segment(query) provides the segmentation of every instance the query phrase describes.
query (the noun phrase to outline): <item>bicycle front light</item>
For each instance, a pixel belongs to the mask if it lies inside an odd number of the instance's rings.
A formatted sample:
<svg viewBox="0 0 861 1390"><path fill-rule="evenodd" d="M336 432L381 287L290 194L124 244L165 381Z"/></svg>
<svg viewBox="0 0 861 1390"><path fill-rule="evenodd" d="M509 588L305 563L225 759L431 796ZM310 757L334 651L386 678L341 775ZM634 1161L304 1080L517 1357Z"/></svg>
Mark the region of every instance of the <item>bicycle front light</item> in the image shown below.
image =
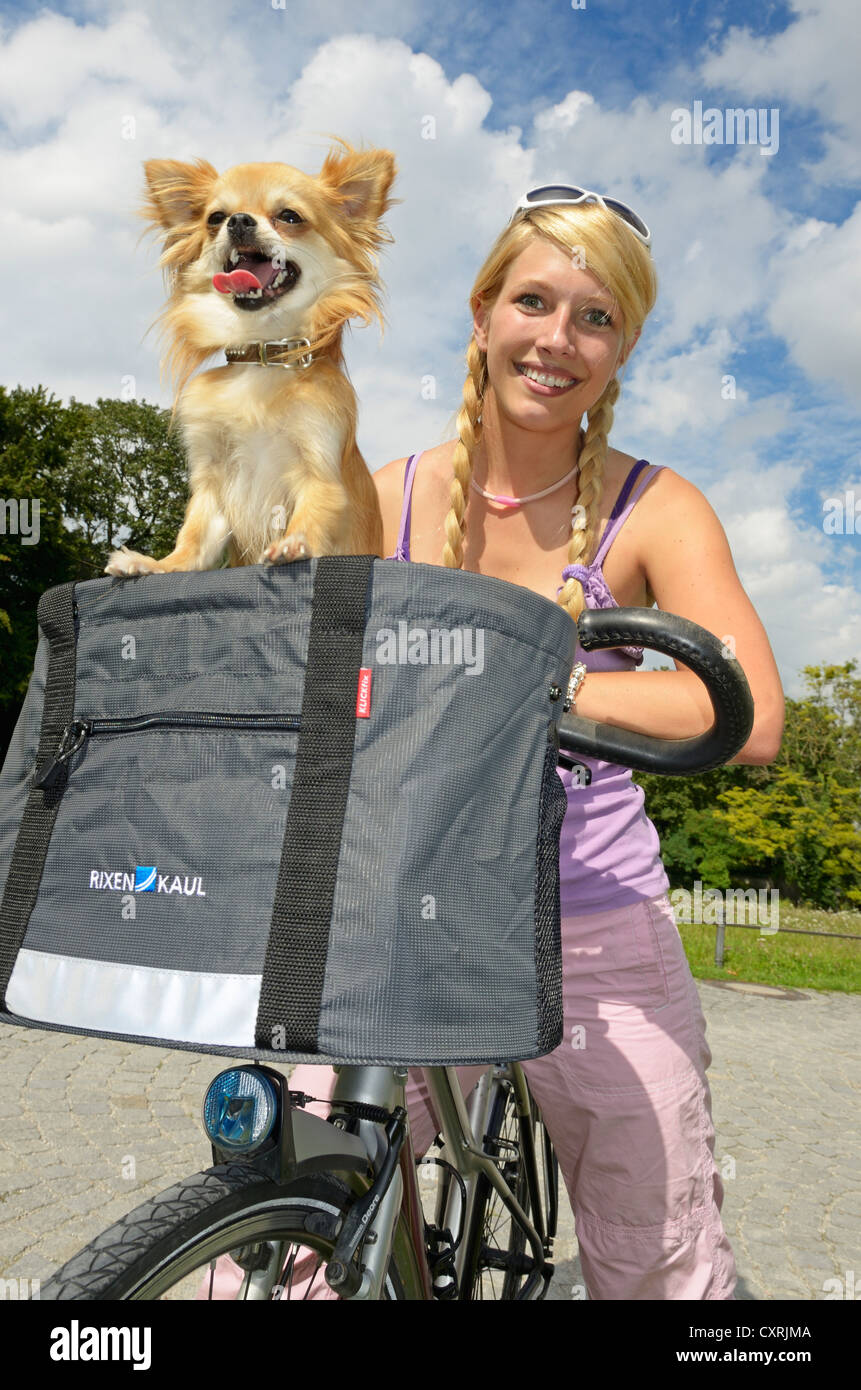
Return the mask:
<svg viewBox="0 0 861 1390"><path fill-rule="evenodd" d="M233 1068L218 1075L209 1086L203 1103L203 1122L207 1135L217 1148L236 1153L249 1153L264 1143L271 1133L277 1113L277 1096L275 1087L266 1074L251 1068Z"/></svg>

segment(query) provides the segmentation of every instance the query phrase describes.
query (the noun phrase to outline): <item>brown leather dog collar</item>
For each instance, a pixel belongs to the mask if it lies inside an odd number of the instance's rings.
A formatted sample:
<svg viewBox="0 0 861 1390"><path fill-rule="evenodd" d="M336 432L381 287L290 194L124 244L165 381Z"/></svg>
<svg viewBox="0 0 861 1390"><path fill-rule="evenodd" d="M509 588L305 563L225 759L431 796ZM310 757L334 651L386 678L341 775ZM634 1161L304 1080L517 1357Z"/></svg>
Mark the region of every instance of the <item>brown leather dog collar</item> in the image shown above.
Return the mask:
<svg viewBox="0 0 861 1390"><path fill-rule="evenodd" d="M225 347L225 354L228 364L250 364L290 369L310 367L314 360L310 341L306 338L283 338L285 339L255 342L238 347ZM270 349L279 349L284 353L303 348L310 349L296 360L290 361L280 361L270 356Z"/></svg>

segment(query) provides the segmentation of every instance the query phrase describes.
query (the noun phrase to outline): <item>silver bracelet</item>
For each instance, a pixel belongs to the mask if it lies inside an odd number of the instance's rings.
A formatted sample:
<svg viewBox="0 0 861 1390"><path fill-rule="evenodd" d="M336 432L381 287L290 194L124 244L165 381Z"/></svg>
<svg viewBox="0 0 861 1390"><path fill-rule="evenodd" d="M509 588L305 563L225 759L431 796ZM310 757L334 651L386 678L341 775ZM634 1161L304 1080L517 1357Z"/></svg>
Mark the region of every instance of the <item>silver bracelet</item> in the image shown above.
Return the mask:
<svg viewBox="0 0 861 1390"><path fill-rule="evenodd" d="M572 670L569 679L563 712L567 713L575 704L576 697L587 675L587 667L581 662L577 662Z"/></svg>

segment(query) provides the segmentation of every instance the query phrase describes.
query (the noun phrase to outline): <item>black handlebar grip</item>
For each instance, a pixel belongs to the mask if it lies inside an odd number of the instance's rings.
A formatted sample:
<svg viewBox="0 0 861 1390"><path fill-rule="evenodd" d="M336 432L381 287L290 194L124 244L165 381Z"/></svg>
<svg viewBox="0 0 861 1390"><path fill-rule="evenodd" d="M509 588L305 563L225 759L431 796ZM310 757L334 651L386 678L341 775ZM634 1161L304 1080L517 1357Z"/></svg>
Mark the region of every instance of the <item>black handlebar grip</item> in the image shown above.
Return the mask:
<svg viewBox="0 0 861 1390"><path fill-rule="evenodd" d="M656 609L620 608L609 610L585 610L577 621L581 646L588 651L635 644L678 659L704 682L715 713L714 725L702 735L680 740L659 739L568 713L559 724L561 761L567 765L573 760L564 754L584 755L648 772L677 776L703 772L725 764L745 745L753 724L753 700L742 668L733 656L724 656L722 644L714 635L689 620Z"/></svg>

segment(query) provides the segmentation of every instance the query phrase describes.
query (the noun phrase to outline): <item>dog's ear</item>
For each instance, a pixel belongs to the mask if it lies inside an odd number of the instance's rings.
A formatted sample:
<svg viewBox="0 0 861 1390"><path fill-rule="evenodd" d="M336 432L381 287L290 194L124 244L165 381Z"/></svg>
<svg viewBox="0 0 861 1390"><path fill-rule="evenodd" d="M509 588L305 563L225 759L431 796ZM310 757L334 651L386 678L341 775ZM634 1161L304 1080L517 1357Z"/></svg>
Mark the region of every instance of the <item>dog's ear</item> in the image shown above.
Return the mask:
<svg viewBox="0 0 861 1390"><path fill-rule="evenodd" d="M206 160L198 159L192 164L166 159L153 159L144 163L147 187L147 196L139 212L150 223L169 229L195 221L200 216L218 177L217 171Z"/></svg>
<svg viewBox="0 0 861 1390"><path fill-rule="evenodd" d="M320 171L319 180L338 196L341 209L350 219L376 222L394 202L387 196L396 175L395 157L390 151L381 149L354 150L344 141L339 141L343 148L330 150Z"/></svg>

